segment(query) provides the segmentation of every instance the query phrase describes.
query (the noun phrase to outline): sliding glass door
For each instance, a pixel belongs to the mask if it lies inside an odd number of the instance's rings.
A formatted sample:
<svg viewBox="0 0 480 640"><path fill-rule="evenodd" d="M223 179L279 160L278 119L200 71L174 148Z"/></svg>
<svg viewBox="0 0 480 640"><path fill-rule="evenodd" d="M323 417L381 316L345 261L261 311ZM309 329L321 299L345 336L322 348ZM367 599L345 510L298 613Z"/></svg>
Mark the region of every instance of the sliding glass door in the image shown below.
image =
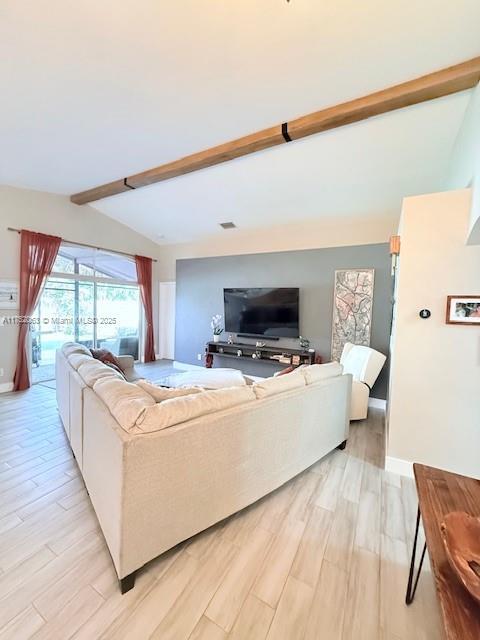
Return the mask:
<svg viewBox="0 0 480 640"><path fill-rule="evenodd" d="M64 343L70 341L78 342L90 348L105 348L117 355L131 354L137 361L140 357L141 307L134 262L126 257L92 249L62 245L51 276L47 281L35 312L35 321L32 325L31 340L32 382L37 382L54 379L55 351Z"/></svg>
<svg viewBox="0 0 480 640"><path fill-rule="evenodd" d="M139 289L135 286L129 286L102 282L96 285L96 303L98 324L96 326L96 342L99 347L105 348L117 355L132 355L137 360L139 356Z"/></svg>

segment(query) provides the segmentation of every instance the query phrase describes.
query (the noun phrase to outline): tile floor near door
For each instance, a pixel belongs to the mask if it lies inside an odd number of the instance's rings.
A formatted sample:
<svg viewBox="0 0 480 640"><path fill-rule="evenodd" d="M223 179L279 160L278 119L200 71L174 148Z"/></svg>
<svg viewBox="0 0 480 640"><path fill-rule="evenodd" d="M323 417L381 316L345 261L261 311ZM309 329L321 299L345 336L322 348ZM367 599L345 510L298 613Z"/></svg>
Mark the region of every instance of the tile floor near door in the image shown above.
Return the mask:
<svg viewBox="0 0 480 640"><path fill-rule="evenodd" d="M142 640L153 638L160 640L342 640L438 640L441 635L432 579L428 571L422 573L415 603L409 608L403 605L416 508L414 483L383 471L383 415L373 409L368 420L353 425L346 451L336 450L301 475L251 507L177 547L139 571L135 589L121 596L111 561L85 489L65 438L56 409L55 390L38 384L27 392L0 396L0 639L20 640L30 638L92 640L99 638Z"/></svg>

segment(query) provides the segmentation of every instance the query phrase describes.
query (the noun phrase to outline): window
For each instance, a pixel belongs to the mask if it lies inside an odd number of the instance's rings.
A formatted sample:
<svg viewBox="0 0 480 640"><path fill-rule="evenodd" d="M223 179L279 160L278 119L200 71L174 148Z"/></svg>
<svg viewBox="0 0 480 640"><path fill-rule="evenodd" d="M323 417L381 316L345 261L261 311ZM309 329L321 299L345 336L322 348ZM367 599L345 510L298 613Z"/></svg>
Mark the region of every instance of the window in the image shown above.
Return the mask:
<svg viewBox="0 0 480 640"><path fill-rule="evenodd" d="M118 280L122 282L131 282L136 283L137 279L135 261L129 257L102 250L85 247L80 247L62 243L52 270L52 275L69 274L75 274L105 278Z"/></svg>
<svg viewBox="0 0 480 640"><path fill-rule="evenodd" d="M39 370L33 369L33 381L54 378L55 351L66 341L80 342L89 348L106 348L117 355L129 354L139 359L139 348L141 309L139 289L136 283L136 266L132 258L92 248L75 246L62 243L51 274L47 281L35 312L36 320L32 332L32 363ZM43 365L49 365L51 371L40 371Z"/></svg>

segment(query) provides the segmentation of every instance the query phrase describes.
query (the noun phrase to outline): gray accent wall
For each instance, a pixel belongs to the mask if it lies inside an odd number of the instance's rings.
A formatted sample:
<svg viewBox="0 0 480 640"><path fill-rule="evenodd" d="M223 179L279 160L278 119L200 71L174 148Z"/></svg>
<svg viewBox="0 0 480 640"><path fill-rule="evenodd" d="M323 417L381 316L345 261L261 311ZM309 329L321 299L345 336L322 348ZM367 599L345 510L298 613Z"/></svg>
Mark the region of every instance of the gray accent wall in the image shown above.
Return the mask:
<svg viewBox="0 0 480 640"><path fill-rule="evenodd" d="M371 346L384 353L388 354L392 309L392 279L390 273L389 244L377 244L270 253L178 260L176 268L176 321L175 360L198 365L197 354L204 354L205 344L213 338L210 323L211 317L217 313L224 314L223 303L223 289L238 287L300 287L300 334L310 339L311 345L322 357L324 362L329 361L333 307L334 270L349 268L375 268L375 283ZM282 367L272 363L240 360L234 358L215 356L214 366L238 368L247 374L269 376ZM388 367L387 362L372 391L372 397L385 399L387 391ZM298 340L282 339L268 344L287 347L299 347ZM255 340L241 338L241 342L254 344Z"/></svg>

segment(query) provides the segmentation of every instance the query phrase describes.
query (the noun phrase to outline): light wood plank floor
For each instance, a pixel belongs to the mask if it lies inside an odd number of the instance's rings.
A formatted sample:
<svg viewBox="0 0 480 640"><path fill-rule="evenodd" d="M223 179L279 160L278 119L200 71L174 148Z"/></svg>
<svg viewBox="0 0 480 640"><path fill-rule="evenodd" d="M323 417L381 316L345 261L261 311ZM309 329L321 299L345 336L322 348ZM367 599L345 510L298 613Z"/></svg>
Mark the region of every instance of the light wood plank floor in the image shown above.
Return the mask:
<svg viewBox="0 0 480 640"><path fill-rule="evenodd" d="M39 384L25 393L0 395L0 640L38 638L65 640L123 639L196 640L436 640L442 637L431 575L428 570L421 575L416 601L409 609L403 604L416 510L414 483L383 472L383 414L373 409L368 420L353 425L346 451L337 450L263 500L174 549L140 571L135 588L123 596L119 592L112 564L87 494L60 424L53 389Z"/></svg>

